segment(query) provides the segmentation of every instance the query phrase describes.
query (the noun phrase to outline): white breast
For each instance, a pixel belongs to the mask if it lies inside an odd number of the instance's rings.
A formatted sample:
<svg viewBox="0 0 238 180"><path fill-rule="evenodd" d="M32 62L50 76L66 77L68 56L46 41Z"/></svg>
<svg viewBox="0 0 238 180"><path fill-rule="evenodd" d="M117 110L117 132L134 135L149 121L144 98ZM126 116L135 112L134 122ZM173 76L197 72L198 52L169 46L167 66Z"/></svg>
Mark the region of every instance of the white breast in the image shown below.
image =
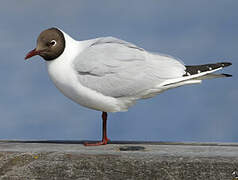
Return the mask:
<svg viewBox="0 0 238 180"><path fill-rule="evenodd" d="M123 111L127 110L128 106L122 101L118 99L111 97L105 96L97 92L87 88L81 85L77 79L77 73L72 66L76 56L84 49L81 43L74 40L66 34L64 32L66 42L66 46L64 52L56 59L51 61L47 61L46 66L47 64L47 69L50 77L56 86L63 94L77 103L89 108L102 111L109 112Z"/></svg>

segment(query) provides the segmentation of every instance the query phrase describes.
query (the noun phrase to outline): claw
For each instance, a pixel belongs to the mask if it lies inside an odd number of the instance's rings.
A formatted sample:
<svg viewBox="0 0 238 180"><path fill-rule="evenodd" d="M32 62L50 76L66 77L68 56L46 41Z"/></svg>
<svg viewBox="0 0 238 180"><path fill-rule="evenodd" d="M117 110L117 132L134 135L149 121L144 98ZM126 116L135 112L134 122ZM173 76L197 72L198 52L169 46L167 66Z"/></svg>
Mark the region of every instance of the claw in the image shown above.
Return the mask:
<svg viewBox="0 0 238 180"><path fill-rule="evenodd" d="M99 142L94 143L84 142L84 146L95 146L106 145L108 143L109 139L107 138Z"/></svg>
<svg viewBox="0 0 238 180"><path fill-rule="evenodd" d="M84 145L87 146L96 146L105 145L111 140L107 138L107 129L106 131L107 124L106 126L107 118L107 114L108 113L104 112L102 114L103 125L103 129L102 136L103 136L102 141L94 143L84 142Z"/></svg>

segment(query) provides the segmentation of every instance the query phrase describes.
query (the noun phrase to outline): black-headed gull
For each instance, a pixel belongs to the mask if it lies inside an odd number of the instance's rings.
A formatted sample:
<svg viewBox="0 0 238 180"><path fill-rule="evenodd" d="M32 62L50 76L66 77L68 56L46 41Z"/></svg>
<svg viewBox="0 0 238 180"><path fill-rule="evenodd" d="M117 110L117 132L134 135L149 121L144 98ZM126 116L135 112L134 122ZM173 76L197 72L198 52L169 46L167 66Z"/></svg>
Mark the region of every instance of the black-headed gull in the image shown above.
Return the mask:
<svg viewBox="0 0 238 180"><path fill-rule="evenodd" d="M93 144L89 143L85 143L85 145L105 145L108 141L106 130L107 112L112 112L127 111L129 107L135 104L136 100L148 98L152 97L166 90L184 85L191 84L201 83L202 80L207 79L221 77L229 77L229 74L214 74L214 72L232 64L225 62L210 64L190 66L186 66L179 60L167 55L152 53L145 50L131 43L112 37L105 37L81 41L77 41L71 38L68 34L57 28L51 28L41 32L37 40L37 45L35 49L31 51L26 55L25 59L38 55L45 59L48 71L50 77L58 89L66 96L81 105L95 110L102 111L103 128L102 141Z"/></svg>

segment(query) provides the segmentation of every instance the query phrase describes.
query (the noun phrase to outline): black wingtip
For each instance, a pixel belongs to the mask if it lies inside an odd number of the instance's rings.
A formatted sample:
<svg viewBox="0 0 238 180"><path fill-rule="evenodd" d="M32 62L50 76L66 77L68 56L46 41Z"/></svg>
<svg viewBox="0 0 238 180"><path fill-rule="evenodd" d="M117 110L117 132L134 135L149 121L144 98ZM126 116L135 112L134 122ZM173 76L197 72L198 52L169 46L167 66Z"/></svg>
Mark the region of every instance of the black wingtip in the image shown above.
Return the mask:
<svg viewBox="0 0 238 180"><path fill-rule="evenodd" d="M220 62L222 63L218 63L222 65L222 67L226 67L232 65L232 63L230 62Z"/></svg>
<svg viewBox="0 0 238 180"><path fill-rule="evenodd" d="M221 74L224 75L226 77L232 77L232 75L230 74L223 74L225 73Z"/></svg>

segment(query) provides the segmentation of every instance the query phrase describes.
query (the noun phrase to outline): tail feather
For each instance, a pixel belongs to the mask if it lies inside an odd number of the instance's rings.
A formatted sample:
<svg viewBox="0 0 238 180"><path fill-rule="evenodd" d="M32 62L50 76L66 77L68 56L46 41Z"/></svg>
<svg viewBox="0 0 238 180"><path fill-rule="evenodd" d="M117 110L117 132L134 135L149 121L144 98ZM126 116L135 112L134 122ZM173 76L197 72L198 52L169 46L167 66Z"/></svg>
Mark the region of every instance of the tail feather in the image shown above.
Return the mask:
<svg viewBox="0 0 238 180"><path fill-rule="evenodd" d="M232 75L231 74L227 74L224 73L220 75L223 75L225 77L232 77Z"/></svg>
<svg viewBox="0 0 238 180"><path fill-rule="evenodd" d="M203 80L205 79L209 79L223 77L230 77L233 75L227 74L216 74L213 72L220 70L225 67L232 65L232 63L228 62L223 62L219 63L211 64L198 65L186 66L185 73L182 77L174 79L169 79L160 84L160 86L170 86L170 85L174 87L177 85L180 86L184 84L192 84L199 83Z"/></svg>
<svg viewBox="0 0 238 180"><path fill-rule="evenodd" d="M195 78L197 80L211 79L225 77L232 77L232 75L228 74L222 74L208 73L210 74L206 74L206 75Z"/></svg>

